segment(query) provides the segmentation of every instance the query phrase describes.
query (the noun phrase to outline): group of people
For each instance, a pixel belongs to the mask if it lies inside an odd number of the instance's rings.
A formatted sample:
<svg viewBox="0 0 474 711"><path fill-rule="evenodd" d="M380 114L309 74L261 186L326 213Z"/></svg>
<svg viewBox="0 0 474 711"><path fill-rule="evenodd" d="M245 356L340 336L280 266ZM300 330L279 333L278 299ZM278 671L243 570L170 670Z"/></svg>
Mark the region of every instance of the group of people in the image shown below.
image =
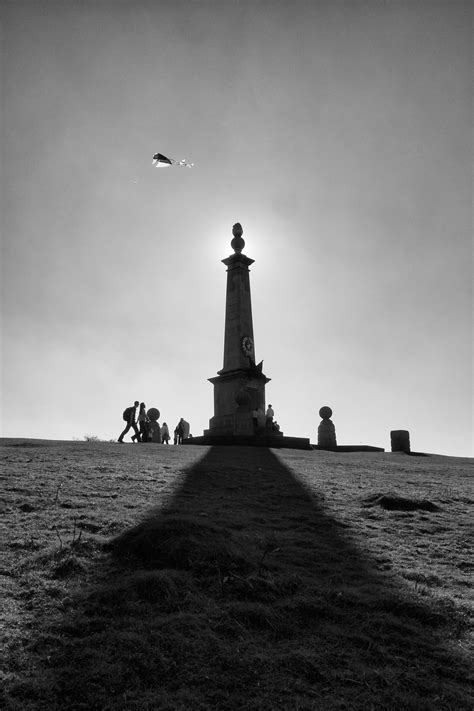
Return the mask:
<svg viewBox="0 0 474 711"><path fill-rule="evenodd" d="M134 433L131 438L133 442L156 442L169 445L170 437L169 427L165 421L161 426L158 423L159 411L152 407L147 413L145 402L140 403L136 400L132 406L128 407L123 411L123 418L126 423L125 427L119 436L117 441L123 444L123 439L128 432L133 428ZM183 440L189 435L189 425L182 417L174 431L174 444L181 444Z"/></svg>
<svg viewBox="0 0 474 711"><path fill-rule="evenodd" d="M274 411L270 403L267 408L266 412L264 412L263 408L257 408L252 411L252 417L254 425L256 430L261 430L265 429L269 430L274 433L280 432L280 427L278 423L274 419Z"/></svg>
<svg viewBox="0 0 474 711"><path fill-rule="evenodd" d="M154 408L147 411L145 403L135 401L133 406L127 407L122 414L126 425L116 441L123 444L123 438L133 428L132 442L156 442L169 445L170 433L166 421L160 426L158 422L159 411ZM255 430L260 431L269 430L273 433L280 433L280 427L274 418L274 411L270 403L265 413L262 407L251 411ZM189 423L181 417L174 431L173 444L178 445L192 436L189 431Z"/></svg>

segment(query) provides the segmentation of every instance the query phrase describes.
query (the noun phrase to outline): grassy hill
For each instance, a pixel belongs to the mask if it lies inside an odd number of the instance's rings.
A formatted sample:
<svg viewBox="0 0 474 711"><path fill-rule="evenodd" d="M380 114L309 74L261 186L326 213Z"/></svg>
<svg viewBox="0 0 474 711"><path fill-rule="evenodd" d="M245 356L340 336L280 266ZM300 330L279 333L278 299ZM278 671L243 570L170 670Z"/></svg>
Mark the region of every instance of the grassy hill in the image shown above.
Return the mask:
<svg viewBox="0 0 474 711"><path fill-rule="evenodd" d="M201 710L348 709L474 709L472 669L469 665L469 632L472 628L472 599L469 595L472 572L472 459L381 453L338 453L248 448L113 444L28 440L2 440L4 526L2 640L5 652L3 705L8 709L137 709Z"/></svg>

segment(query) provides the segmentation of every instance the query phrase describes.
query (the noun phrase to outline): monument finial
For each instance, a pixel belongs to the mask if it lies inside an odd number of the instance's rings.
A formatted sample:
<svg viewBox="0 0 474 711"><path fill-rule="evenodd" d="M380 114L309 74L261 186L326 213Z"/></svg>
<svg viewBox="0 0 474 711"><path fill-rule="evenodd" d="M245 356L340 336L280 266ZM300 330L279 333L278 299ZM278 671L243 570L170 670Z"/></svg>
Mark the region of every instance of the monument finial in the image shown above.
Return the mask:
<svg viewBox="0 0 474 711"><path fill-rule="evenodd" d="M242 237L243 229L240 223L234 223L232 230L233 238L231 242L232 247L236 253L241 253L245 245L245 241Z"/></svg>

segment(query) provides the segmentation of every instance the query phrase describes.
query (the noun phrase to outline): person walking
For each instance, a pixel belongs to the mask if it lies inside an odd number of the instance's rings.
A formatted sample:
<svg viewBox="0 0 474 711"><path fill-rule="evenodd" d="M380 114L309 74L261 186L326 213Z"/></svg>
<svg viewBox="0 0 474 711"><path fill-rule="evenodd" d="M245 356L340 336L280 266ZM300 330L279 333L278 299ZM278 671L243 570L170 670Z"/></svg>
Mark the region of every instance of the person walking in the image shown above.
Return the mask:
<svg viewBox="0 0 474 711"><path fill-rule="evenodd" d="M166 422L163 422L161 429L162 444L163 443L169 445L170 435L168 426Z"/></svg>
<svg viewBox="0 0 474 711"><path fill-rule="evenodd" d="M145 403L141 402L139 407L138 420L139 432L142 442L149 442L149 419L147 414L146 409ZM135 436L131 438L134 440Z"/></svg>
<svg viewBox="0 0 474 711"><path fill-rule="evenodd" d="M132 442L136 440L140 443L140 436L139 431L137 427L136 420L136 410L139 405L139 401L135 401L133 406L126 408L123 413L123 418L127 423L125 428L120 435L117 441L120 443L123 443L123 438L128 432L133 427L135 434L132 438Z"/></svg>

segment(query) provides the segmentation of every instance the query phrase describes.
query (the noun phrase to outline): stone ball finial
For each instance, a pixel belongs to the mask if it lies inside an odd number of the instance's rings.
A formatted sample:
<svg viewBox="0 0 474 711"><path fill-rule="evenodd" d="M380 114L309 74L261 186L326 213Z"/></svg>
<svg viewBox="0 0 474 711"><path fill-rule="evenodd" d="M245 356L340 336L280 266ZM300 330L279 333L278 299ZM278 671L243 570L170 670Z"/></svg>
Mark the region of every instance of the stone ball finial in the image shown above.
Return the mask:
<svg viewBox="0 0 474 711"><path fill-rule="evenodd" d="M333 413L332 414L332 409L328 406L322 406L319 411L319 415L322 419L326 420L330 419Z"/></svg>
<svg viewBox="0 0 474 711"><path fill-rule="evenodd" d="M156 408L153 407L148 409L147 414L150 420L153 422L158 420L160 416L160 411Z"/></svg>
<svg viewBox="0 0 474 711"><path fill-rule="evenodd" d="M241 253L245 245L245 241L242 237L243 229L240 223L234 223L232 230L233 238L231 242L232 247L236 253Z"/></svg>

